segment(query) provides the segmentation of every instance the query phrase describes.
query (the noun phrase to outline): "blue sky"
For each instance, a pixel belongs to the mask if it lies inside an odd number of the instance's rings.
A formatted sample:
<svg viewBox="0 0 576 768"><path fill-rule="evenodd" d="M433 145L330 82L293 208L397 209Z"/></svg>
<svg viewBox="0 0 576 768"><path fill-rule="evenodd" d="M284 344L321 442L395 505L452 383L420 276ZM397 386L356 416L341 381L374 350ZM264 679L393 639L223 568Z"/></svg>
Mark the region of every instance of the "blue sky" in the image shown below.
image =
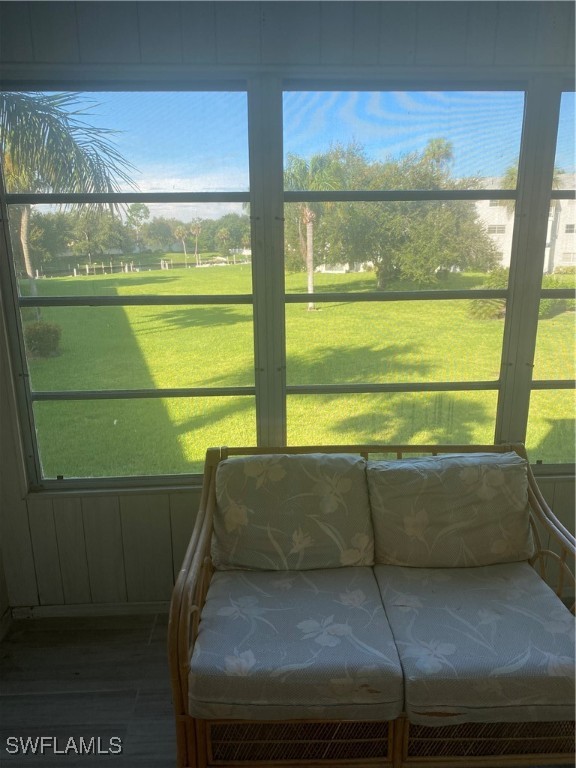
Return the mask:
<svg viewBox="0 0 576 768"><path fill-rule="evenodd" d="M499 176L518 157L523 113L523 93L462 92L381 92L287 93L284 98L285 148L298 154L321 151L334 142L346 143L354 139L364 146L369 156L377 160L396 158L406 153L423 150L430 139L444 138L452 143L454 156L454 175L459 176Z"/></svg>
<svg viewBox="0 0 576 768"><path fill-rule="evenodd" d="M344 144L354 140L363 145L369 157L378 161L423 149L431 138L444 137L452 143L454 154L453 172L457 176L498 177L519 155L524 99L522 92L288 92L284 93L284 152L307 156L324 151L337 142ZM119 150L139 170L134 179L142 192L225 191L246 191L248 187L247 99L245 93L175 92L99 92L85 95L92 105L85 120L99 126L116 130L114 140ZM568 172L574 172L574 93L563 95L556 164ZM204 206L189 215L223 215L224 207L212 210ZM225 210L240 210L239 206L227 206Z"/></svg>
<svg viewBox="0 0 576 768"><path fill-rule="evenodd" d="M556 165L567 173L576 173L576 137L575 114L575 92L564 92L562 96L559 127L556 152Z"/></svg>
<svg viewBox="0 0 576 768"><path fill-rule="evenodd" d="M113 129L118 132L113 138L119 150L138 170L134 178L141 192L227 191L244 191L248 189L248 152L246 95L242 93L151 93L141 92L119 93L106 92L85 95L94 103L89 113L84 119L92 124Z"/></svg>

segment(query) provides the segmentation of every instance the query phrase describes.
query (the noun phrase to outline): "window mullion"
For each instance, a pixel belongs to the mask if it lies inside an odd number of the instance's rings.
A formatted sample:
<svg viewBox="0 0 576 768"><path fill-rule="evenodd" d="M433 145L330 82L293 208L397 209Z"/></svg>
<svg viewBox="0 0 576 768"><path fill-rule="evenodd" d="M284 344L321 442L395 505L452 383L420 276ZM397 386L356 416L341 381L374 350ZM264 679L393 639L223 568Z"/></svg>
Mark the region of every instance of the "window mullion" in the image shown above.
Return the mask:
<svg viewBox="0 0 576 768"><path fill-rule="evenodd" d="M285 358L283 232L283 157L282 134L282 91L280 81L271 75L252 79L249 86L248 101L252 241L256 406L258 444L263 446L286 445Z"/></svg>
<svg viewBox="0 0 576 768"><path fill-rule="evenodd" d="M19 419L11 405L8 410L12 411L13 423L13 434L17 436L17 441L19 448L19 465L22 470L21 485L23 489L27 487L28 482L37 483L41 475L33 417L33 411L26 360L23 350L23 342L19 335L17 299L17 290L9 265L13 263L3 170L0 166L0 284L4 291L0 291L0 319L0 329L4 325L6 336L5 349L0 351L5 367L4 380L0 385L11 386L5 401L18 403ZM4 346L4 339L0 339L0 345Z"/></svg>
<svg viewBox="0 0 576 768"><path fill-rule="evenodd" d="M561 95L559 83L538 77L527 90L522 147L518 172L518 196L516 205L509 282L509 297L507 302L502 361L501 390L498 407L495 442L525 442L536 340L540 295L543 274L548 218L554 172L555 154Z"/></svg>

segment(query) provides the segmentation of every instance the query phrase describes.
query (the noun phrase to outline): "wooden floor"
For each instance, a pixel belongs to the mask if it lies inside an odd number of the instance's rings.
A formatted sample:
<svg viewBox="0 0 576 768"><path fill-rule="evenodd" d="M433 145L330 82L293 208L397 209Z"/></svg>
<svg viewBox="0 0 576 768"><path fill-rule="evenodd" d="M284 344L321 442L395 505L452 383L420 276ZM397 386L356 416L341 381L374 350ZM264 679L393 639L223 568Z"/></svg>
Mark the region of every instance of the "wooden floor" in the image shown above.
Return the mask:
<svg viewBox="0 0 576 768"><path fill-rule="evenodd" d="M14 622L7 636L0 645L0 766L13 768L57 765L61 768L87 768L92 765L114 768L175 768L175 743L166 648L167 615L147 615L119 617L27 620ZM32 739L37 745L37 754L23 754L19 737ZM46 741L42 755L38 737L57 737L55 747L67 754L56 754ZM92 755L74 753L84 748L79 737L84 737L88 750L101 753ZM110 742L111 736L122 740L122 753L114 755L118 741ZM96 737L91 748L90 737Z"/></svg>

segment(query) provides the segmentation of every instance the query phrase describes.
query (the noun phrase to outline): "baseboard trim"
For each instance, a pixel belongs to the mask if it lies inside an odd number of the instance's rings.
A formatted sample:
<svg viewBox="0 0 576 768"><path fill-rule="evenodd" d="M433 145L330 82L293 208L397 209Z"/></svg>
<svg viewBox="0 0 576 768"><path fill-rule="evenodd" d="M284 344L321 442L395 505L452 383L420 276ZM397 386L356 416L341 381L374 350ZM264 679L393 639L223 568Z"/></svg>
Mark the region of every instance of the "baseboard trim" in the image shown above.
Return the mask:
<svg viewBox="0 0 576 768"><path fill-rule="evenodd" d="M163 613L169 613L169 602L165 602L158 602L90 604L56 605L30 606L24 606L13 608L11 613L13 619L58 618L68 618L79 617L129 615Z"/></svg>
<svg viewBox="0 0 576 768"><path fill-rule="evenodd" d="M7 634L9 630L12 623L12 610L8 607L0 618L0 641L2 641Z"/></svg>

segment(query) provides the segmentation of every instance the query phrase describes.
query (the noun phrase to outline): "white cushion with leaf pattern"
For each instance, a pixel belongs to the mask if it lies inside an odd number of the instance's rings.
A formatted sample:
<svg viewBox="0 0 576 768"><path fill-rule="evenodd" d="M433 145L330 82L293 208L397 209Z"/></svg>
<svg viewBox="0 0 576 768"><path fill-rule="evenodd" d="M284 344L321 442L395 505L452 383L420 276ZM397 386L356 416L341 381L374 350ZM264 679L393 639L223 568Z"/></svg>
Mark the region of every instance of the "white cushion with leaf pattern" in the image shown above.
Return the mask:
<svg viewBox="0 0 576 768"><path fill-rule="evenodd" d="M244 571L220 571L214 573L202 613L197 640L192 654L189 678L189 710L192 716L208 718L273 719L321 718L327 719L391 720L400 715L403 705L402 669L372 570L366 566L336 569L280 572Z"/></svg>
<svg viewBox="0 0 576 768"><path fill-rule="evenodd" d="M528 563L508 563L474 568L427 569L377 565L374 570L404 671L406 710L411 722L422 725L437 725L470 722L516 722L572 720L574 713L574 617Z"/></svg>
<svg viewBox="0 0 576 768"><path fill-rule="evenodd" d="M215 568L222 569L302 570L345 566L372 565L374 544L365 473L365 462L361 457L344 454L317 454L285 455L251 456L224 460L218 466L216 480L217 509L214 514L212 556Z"/></svg>
<svg viewBox="0 0 576 768"><path fill-rule="evenodd" d="M500 453L463 454L404 459L393 461L368 461L367 473L375 536L375 559L377 563L422 567L443 567L476 566L527 560L533 555L533 541L529 524L527 462L514 452Z"/></svg>

